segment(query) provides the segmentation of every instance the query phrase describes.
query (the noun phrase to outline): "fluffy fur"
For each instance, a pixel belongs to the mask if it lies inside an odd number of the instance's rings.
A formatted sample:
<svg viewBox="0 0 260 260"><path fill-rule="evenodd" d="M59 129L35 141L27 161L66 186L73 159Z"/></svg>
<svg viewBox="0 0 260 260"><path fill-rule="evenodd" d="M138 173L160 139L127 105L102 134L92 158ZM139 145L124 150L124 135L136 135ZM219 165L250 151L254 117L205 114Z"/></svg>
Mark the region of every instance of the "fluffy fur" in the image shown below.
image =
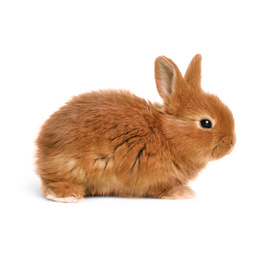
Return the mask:
<svg viewBox="0 0 260 260"><path fill-rule="evenodd" d="M174 62L163 56L157 58L155 62L155 76L157 89L164 104L151 103L128 92L121 90L117 91L111 90L87 93L74 97L50 117L43 125L36 142L37 147L36 162L37 172L42 182L42 191L48 199L65 202L80 202L84 197L93 195L102 196L145 197L174 199L194 197L195 193L187 185L189 181L195 178L200 170L204 168L209 161L221 158L232 151L236 140L234 128L234 121L231 111L214 95L206 93L201 89L201 56L196 54L183 77ZM201 128L200 123L201 119L210 119L213 123L213 129Z"/></svg>

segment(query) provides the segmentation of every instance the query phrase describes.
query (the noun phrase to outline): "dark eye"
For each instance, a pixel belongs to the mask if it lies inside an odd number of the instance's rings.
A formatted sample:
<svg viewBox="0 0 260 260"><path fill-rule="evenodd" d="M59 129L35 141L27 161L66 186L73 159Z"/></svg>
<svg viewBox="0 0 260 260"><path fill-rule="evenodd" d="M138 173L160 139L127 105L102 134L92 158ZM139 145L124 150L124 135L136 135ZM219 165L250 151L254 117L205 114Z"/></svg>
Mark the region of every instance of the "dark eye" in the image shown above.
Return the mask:
<svg viewBox="0 0 260 260"><path fill-rule="evenodd" d="M212 124L210 120L206 119L202 120L201 119L200 123L203 128L206 128L211 129L212 128Z"/></svg>

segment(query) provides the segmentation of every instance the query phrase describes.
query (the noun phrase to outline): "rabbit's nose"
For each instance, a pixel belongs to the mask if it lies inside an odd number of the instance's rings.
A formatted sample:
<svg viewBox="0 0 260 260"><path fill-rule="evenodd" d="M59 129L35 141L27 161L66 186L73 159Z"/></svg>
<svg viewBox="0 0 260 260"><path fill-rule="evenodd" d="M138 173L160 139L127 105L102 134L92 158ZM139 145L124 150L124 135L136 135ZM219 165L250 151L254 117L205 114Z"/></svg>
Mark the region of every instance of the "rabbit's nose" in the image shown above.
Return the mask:
<svg viewBox="0 0 260 260"><path fill-rule="evenodd" d="M230 147L227 153L228 156L231 152L232 152L234 148L234 144L232 140L230 142Z"/></svg>
<svg viewBox="0 0 260 260"><path fill-rule="evenodd" d="M236 139L234 138L230 140L230 143L231 147L234 147L236 142Z"/></svg>
<svg viewBox="0 0 260 260"><path fill-rule="evenodd" d="M233 136L231 140L231 146L234 146L236 142L236 135L234 131Z"/></svg>

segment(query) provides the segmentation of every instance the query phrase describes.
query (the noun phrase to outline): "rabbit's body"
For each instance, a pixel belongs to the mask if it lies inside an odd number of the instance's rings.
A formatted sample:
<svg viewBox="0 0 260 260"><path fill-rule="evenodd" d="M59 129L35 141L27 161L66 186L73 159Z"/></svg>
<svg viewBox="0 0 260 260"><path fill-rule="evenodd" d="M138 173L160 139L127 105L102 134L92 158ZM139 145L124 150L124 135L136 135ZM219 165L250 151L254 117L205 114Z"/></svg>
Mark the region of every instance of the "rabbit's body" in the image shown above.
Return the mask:
<svg viewBox="0 0 260 260"><path fill-rule="evenodd" d="M39 155L38 170L46 187L53 182L57 185L62 180L62 184L69 183L81 185L84 189L84 195L109 195L135 197L160 197L172 186L186 183L196 175L201 165L194 169L180 169L175 149L163 134L161 127L164 115L159 104L151 104L140 98L124 91L103 91L84 94L76 97L52 116L43 127L41 136L38 140L38 146L41 151Z"/></svg>
<svg viewBox="0 0 260 260"><path fill-rule="evenodd" d="M194 196L194 192L187 186L188 182L197 176L198 172L204 167L209 160L221 157L230 151L232 144L227 145L219 144L224 138L232 139L234 144L234 131L226 137L216 138L216 142L209 152L205 150L201 151L201 147L210 147L213 137L207 128L203 133L194 118L199 115L203 116L204 111L196 111L189 114L190 108L184 112L189 120L184 118L181 110L173 112L166 97L165 98L158 88L159 93L165 101L164 105L149 102L126 91L103 91L87 93L75 97L51 116L44 124L37 140L37 171L42 181L42 190L48 199L66 202L76 202L88 195L134 197L179 198L189 198ZM213 104L221 109L227 109L216 96L208 96L212 98ZM192 89L189 94L196 102L197 94ZM204 134L204 139L198 144L200 134ZM232 122L227 123L229 128L234 127ZM209 94L199 93L205 95Z"/></svg>

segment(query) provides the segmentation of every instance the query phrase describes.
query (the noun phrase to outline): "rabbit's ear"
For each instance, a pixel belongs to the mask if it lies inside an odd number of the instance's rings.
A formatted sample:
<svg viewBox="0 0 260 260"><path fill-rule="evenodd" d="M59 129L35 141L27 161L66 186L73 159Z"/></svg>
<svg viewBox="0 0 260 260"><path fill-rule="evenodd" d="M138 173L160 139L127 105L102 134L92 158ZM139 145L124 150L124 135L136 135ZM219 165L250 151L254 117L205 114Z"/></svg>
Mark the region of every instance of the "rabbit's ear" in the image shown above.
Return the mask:
<svg viewBox="0 0 260 260"><path fill-rule="evenodd" d="M167 58L163 56L159 56L155 61L155 77L157 89L159 94L166 104L167 103L168 103L171 98L175 95L181 87L181 85L185 83L184 82L183 78L178 68L174 62Z"/></svg>
<svg viewBox="0 0 260 260"><path fill-rule="evenodd" d="M200 54L196 54L190 63L185 74L184 79L189 86L195 89L200 90L201 88L201 63L202 57Z"/></svg>

